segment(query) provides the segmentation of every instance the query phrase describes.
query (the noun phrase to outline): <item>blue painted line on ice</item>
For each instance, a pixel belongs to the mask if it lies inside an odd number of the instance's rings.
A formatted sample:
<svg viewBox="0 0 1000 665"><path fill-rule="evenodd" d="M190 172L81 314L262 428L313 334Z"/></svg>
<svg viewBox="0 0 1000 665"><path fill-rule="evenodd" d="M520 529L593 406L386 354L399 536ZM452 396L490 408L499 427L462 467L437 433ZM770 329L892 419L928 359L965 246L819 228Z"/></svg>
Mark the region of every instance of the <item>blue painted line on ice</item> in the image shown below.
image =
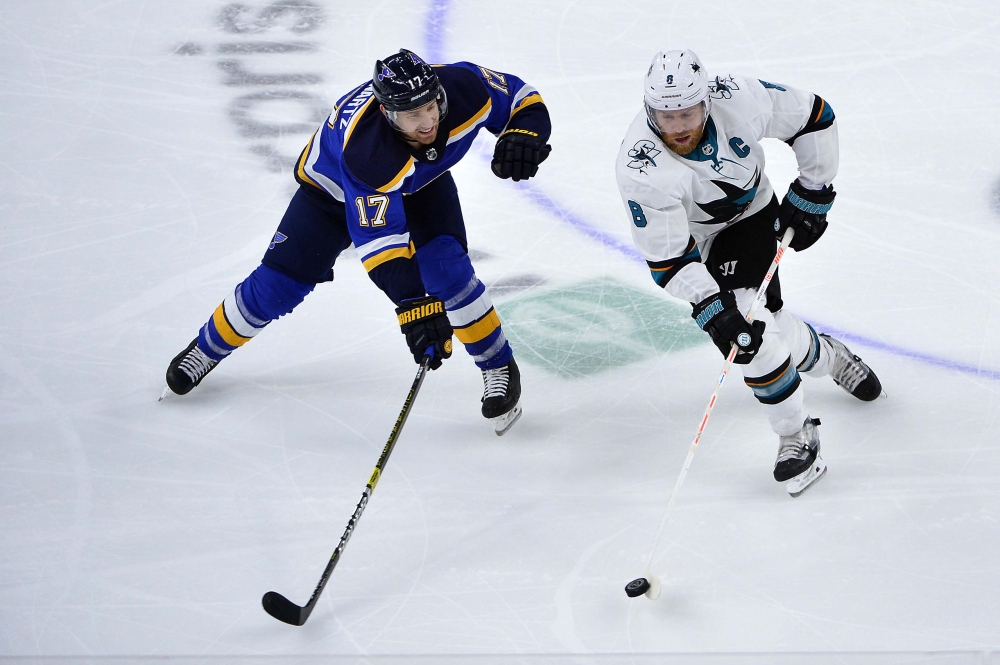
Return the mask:
<svg viewBox="0 0 1000 665"><path fill-rule="evenodd" d="M535 203L556 218L582 234L603 245L645 265L645 260L634 247L599 229L561 206L538 186L531 182L525 182L518 188ZM893 345L811 320L811 324L823 331L834 335L843 341L882 351L897 356L907 358L981 378L1000 380L1000 371L977 367ZM448 13L451 8L451 0L430 0L424 27L425 56L429 62L445 63L444 43Z"/></svg>

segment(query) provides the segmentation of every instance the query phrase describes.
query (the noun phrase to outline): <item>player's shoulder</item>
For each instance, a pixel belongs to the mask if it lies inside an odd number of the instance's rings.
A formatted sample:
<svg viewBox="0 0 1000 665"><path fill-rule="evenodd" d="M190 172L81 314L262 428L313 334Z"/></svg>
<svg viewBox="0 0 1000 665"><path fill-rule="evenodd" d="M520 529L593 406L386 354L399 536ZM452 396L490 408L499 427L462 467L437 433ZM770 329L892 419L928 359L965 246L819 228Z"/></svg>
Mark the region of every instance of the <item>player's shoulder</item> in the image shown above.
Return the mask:
<svg viewBox="0 0 1000 665"><path fill-rule="evenodd" d="M724 120L724 124L743 121L759 115L770 107L770 102L763 82L754 78L732 74L716 75L709 85L709 95L712 100L712 112L715 117Z"/></svg>
<svg viewBox="0 0 1000 665"><path fill-rule="evenodd" d="M388 192L395 188L413 168L414 160L410 152L384 119L377 101L371 93L363 102L359 94L342 101L346 104L338 107L336 119L342 132L343 149L343 163L354 178L364 185L377 191ZM371 91L370 84L361 90ZM354 104L353 112L347 107Z"/></svg>
<svg viewBox="0 0 1000 665"><path fill-rule="evenodd" d="M477 65L465 61L446 65L435 65L434 70L437 74L446 93L448 105L448 114L442 122L442 128L445 132L452 133L473 124L488 114L492 106L491 96Z"/></svg>
<svg viewBox="0 0 1000 665"><path fill-rule="evenodd" d="M649 126L645 111L640 111L630 126L620 146L616 161L616 177L620 192L628 198L658 207L662 207L672 200L679 198L691 171L672 156L668 148Z"/></svg>
<svg viewBox="0 0 1000 665"><path fill-rule="evenodd" d="M657 174L667 174L678 169L678 162L670 156L669 150L652 128L644 111L640 111L632 121L619 148L616 163L618 174L636 178L647 178Z"/></svg>

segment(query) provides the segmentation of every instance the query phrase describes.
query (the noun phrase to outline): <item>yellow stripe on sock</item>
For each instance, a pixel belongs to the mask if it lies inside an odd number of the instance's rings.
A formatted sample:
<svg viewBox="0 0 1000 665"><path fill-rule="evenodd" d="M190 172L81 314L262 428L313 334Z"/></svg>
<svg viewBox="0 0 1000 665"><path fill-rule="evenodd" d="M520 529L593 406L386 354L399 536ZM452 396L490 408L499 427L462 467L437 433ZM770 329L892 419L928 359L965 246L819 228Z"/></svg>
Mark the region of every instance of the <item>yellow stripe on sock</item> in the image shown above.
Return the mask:
<svg viewBox="0 0 1000 665"><path fill-rule="evenodd" d="M238 334L229 323L225 316L223 304L220 304L215 311L212 318L215 324L215 328L224 341L231 346L239 347L246 343L250 338L244 337Z"/></svg>
<svg viewBox="0 0 1000 665"><path fill-rule="evenodd" d="M478 321L466 327L453 329L455 336L464 344L472 344L480 341L488 336L495 330L501 326L500 319L493 308L482 318Z"/></svg>

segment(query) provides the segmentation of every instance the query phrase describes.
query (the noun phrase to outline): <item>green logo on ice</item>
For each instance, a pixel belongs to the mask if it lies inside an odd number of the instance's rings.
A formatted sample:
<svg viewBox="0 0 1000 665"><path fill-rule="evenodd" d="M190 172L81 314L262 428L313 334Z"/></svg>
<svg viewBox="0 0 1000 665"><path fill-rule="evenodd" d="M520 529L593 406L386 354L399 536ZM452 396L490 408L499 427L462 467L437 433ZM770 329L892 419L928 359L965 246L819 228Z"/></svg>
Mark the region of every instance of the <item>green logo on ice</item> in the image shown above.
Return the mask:
<svg viewBox="0 0 1000 665"><path fill-rule="evenodd" d="M710 341L691 319L689 307L610 279L598 279L584 282L562 289L515 299L497 305L505 333L518 359L539 366L564 377L575 378L645 360L657 354L685 349Z"/></svg>

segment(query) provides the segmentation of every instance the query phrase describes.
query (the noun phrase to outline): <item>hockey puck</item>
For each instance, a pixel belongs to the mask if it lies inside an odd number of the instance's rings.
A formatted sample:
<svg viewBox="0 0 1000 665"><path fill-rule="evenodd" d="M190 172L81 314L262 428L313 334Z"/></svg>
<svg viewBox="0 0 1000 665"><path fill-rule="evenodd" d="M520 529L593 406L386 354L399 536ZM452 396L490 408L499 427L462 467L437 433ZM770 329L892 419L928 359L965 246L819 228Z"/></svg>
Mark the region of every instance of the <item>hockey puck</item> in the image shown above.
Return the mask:
<svg viewBox="0 0 1000 665"><path fill-rule="evenodd" d="M637 578L626 585L625 590L628 597L635 598L644 595L651 587L650 582L645 578Z"/></svg>

